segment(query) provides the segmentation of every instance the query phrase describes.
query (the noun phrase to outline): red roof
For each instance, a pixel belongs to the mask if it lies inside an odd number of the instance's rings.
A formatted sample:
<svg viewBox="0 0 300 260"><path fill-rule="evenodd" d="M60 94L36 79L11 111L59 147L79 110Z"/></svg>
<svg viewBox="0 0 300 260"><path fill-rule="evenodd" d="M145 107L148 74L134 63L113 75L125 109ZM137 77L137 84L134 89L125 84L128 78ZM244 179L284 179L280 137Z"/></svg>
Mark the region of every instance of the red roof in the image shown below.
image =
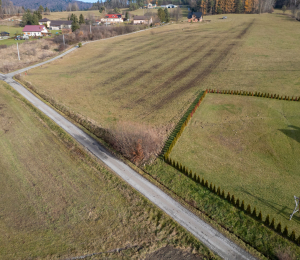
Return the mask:
<svg viewBox="0 0 300 260"><path fill-rule="evenodd" d="M22 31L25 32L40 32L46 27L43 25L26 25Z"/></svg>
<svg viewBox="0 0 300 260"><path fill-rule="evenodd" d="M122 15L120 14L108 14L104 17L109 18L122 18Z"/></svg>

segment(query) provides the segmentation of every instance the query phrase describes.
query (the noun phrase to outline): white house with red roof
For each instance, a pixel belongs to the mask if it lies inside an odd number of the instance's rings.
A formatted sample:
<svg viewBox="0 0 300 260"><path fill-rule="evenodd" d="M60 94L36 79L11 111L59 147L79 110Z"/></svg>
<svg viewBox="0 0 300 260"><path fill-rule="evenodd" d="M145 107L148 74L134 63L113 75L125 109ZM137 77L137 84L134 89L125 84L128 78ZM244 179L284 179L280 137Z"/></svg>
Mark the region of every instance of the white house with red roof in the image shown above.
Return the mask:
<svg viewBox="0 0 300 260"><path fill-rule="evenodd" d="M23 29L22 31L25 37L26 36L45 36L49 34L49 32L45 26L46 25L26 25Z"/></svg>
<svg viewBox="0 0 300 260"><path fill-rule="evenodd" d="M101 20L101 22L114 23L118 23L123 22L123 19L121 14L106 14L104 19L103 17Z"/></svg>

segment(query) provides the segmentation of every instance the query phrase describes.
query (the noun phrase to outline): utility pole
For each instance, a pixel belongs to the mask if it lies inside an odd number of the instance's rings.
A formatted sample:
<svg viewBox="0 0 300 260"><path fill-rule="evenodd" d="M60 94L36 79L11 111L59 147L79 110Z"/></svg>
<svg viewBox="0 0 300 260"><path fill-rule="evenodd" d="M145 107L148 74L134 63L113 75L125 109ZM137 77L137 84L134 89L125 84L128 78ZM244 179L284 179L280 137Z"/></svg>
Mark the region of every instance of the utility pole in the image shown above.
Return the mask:
<svg viewBox="0 0 300 260"><path fill-rule="evenodd" d="M64 33L63 36L63 44L65 45Z"/></svg>
<svg viewBox="0 0 300 260"><path fill-rule="evenodd" d="M91 21L90 23L90 35L91 33Z"/></svg>
<svg viewBox="0 0 300 260"><path fill-rule="evenodd" d="M18 57L18 58L20 62L20 56L19 52L18 43L17 44Z"/></svg>

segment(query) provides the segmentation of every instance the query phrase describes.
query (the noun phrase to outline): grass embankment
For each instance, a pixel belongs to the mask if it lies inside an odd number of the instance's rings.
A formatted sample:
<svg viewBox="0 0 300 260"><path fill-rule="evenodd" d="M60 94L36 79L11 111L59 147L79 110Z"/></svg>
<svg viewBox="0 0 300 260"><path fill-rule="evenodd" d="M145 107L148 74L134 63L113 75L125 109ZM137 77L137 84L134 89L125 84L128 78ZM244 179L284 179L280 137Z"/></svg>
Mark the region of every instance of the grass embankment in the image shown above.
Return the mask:
<svg viewBox="0 0 300 260"><path fill-rule="evenodd" d="M1 148L0 159L1 170L0 179L0 225L1 229L0 240L0 253L1 259L26 259L30 258L53 259L59 259L99 252L106 252L113 249L130 247L120 253L102 254L101 257L126 258L134 259L143 257L157 248L170 243L175 246L192 249L203 257L214 258L212 254L198 242L166 216L134 191L130 187L91 158L66 134L49 119L30 105L17 93L4 83L0 82L0 144Z"/></svg>
<svg viewBox="0 0 300 260"><path fill-rule="evenodd" d="M287 225L290 231L295 230L296 234L300 235L300 220L299 215L295 215L292 221L288 220L295 207L293 196L298 194L300 179L299 175L300 161L299 157L300 149L300 117L298 113L300 106L300 102L274 100L263 98L214 94L207 94L204 100L179 139L172 151L170 157L184 165L205 179L228 192L235 195L236 199L244 200L246 206L250 203L252 210L256 206L257 214L262 211L264 218L268 214L283 226Z"/></svg>

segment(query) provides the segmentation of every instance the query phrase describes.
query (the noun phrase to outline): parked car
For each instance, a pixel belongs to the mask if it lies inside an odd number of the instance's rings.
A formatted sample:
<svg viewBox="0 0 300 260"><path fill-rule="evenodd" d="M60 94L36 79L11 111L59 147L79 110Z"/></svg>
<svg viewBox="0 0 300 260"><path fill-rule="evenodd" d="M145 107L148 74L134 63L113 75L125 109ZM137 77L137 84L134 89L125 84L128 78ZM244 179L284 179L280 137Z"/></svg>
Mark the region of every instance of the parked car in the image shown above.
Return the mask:
<svg viewBox="0 0 300 260"><path fill-rule="evenodd" d="M20 35L17 35L15 38L15 40L22 40Z"/></svg>
<svg viewBox="0 0 300 260"><path fill-rule="evenodd" d="M227 16L223 16L223 19L227 19Z"/></svg>

